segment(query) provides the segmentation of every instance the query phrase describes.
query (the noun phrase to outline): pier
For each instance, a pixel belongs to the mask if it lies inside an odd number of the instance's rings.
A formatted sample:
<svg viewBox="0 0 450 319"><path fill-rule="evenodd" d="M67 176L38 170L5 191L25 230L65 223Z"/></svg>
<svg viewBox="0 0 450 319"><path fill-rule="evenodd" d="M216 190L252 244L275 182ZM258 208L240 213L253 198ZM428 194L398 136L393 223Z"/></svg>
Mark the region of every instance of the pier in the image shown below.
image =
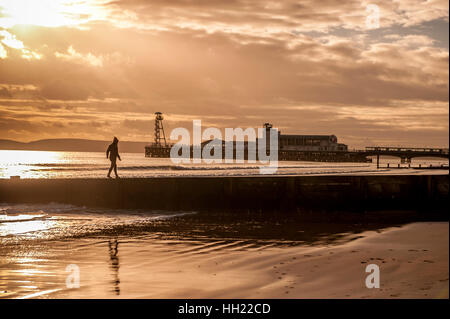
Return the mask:
<svg viewBox="0 0 450 319"><path fill-rule="evenodd" d="M281 161L305 161L328 162L372 162L372 156L376 156L377 165L378 169L380 156L390 156L399 157L402 163L411 163L411 159L415 157L436 157L449 159L449 148L415 148L380 146L367 147L363 150L349 150L346 144L339 143L336 135L300 135L282 134L269 123L264 123L264 137L251 140L250 135L256 136L256 131L252 128L245 129L252 131L252 135L248 132L244 134L242 129L230 132L231 139L224 141L221 136L213 140L219 143L217 151L222 153L218 157L226 158L226 153L232 159L247 160L251 158L259 160L258 146L265 145L267 156L270 152L270 138L277 138L277 159ZM164 117L161 112L155 112L154 142L145 147L145 157L169 158L173 144L167 143L162 122ZM178 154L188 158L196 158L202 155L204 149L212 140L202 141L202 135L196 136L194 127L194 145L186 145L188 154ZM211 154L213 157L217 145L215 145ZM201 131L201 124L197 129ZM270 135L275 132L275 136Z"/></svg>
<svg viewBox="0 0 450 319"><path fill-rule="evenodd" d="M329 162L372 162L372 157L376 156L377 167L380 167L380 157L385 156L398 157L402 164L407 163L411 163L411 159L419 157L430 158L438 158L449 159L449 150L445 148L415 148L393 147L382 147L377 146L373 147L367 147L363 150L343 151L308 151L278 150L278 160L283 161L306 161ZM150 144L145 149L145 157L161 157L169 158L172 145L168 145L164 146L155 144ZM248 157L247 149L244 149L243 156L246 161ZM192 159L194 155L193 146L190 146L190 156ZM222 150L223 158L225 158L225 146ZM233 158L236 158L236 151L234 148Z"/></svg>
<svg viewBox="0 0 450 319"><path fill-rule="evenodd" d="M376 156L377 169L380 165L379 162L380 156L388 156L399 157L402 163L411 163L411 159L417 157L427 157L444 158L449 159L449 149L443 148L416 148L394 147L386 147L375 146L373 147L366 147L365 151L360 151L366 156Z"/></svg>

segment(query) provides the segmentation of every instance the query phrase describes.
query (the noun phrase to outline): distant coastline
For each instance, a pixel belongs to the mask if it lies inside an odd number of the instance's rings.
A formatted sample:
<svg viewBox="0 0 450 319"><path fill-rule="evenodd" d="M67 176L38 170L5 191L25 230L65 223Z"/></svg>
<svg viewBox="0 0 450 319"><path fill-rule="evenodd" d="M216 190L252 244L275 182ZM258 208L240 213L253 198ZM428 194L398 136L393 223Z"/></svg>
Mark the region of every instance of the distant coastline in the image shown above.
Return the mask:
<svg viewBox="0 0 450 319"><path fill-rule="evenodd" d="M23 150L46 151L56 151L79 152L105 152L111 141L106 141L82 139L74 139L69 138L65 139L46 139L27 142L20 142L12 140L0 139L0 150ZM144 153L144 149L148 142L142 142L120 141L120 151L126 153Z"/></svg>

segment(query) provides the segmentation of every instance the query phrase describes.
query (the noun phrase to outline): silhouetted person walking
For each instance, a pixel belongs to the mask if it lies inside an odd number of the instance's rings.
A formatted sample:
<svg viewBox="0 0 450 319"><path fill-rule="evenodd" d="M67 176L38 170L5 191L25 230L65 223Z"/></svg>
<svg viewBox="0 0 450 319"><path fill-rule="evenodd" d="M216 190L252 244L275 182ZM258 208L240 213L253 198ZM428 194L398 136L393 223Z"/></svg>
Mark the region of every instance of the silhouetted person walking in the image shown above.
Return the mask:
<svg viewBox="0 0 450 319"><path fill-rule="evenodd" d="M115 136L112 144L110 144L106 152L106 157L110 159L111 163L107 177L110 178L111 171L114 169L114 171L116 178L120 178L119 177L117 173L117 166L116 162L117 158L121 161L121 159L118 150L118 143L119 141Z"/></svg>

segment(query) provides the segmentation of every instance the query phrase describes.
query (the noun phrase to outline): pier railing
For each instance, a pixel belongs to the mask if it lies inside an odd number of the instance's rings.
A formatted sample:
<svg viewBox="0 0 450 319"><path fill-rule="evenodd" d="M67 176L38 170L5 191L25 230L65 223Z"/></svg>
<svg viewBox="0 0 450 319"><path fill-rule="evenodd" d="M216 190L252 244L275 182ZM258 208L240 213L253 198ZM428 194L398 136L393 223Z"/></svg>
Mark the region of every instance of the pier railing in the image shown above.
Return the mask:
<svg viewBox="0 0 450 319"><path fill-rule="evenodd" d="M449 154L449 149L447 148L417 148L397 147L377 146L373 146L371 147L366 147L365 150L367 152L412 152L421 153L440 154Z"/></svg>

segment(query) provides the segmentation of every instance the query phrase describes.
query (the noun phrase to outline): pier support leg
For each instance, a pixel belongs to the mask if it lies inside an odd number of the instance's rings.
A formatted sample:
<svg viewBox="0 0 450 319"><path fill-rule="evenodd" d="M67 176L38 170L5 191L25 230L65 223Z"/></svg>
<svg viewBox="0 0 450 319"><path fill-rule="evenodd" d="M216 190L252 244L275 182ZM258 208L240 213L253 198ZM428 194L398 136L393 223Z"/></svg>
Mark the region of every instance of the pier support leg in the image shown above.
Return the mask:
<svg viewBox="0 0 450 319"><path fill-rule="evenodd" d="M379 154L377 154L377 170L379 167Z"/></svg>

